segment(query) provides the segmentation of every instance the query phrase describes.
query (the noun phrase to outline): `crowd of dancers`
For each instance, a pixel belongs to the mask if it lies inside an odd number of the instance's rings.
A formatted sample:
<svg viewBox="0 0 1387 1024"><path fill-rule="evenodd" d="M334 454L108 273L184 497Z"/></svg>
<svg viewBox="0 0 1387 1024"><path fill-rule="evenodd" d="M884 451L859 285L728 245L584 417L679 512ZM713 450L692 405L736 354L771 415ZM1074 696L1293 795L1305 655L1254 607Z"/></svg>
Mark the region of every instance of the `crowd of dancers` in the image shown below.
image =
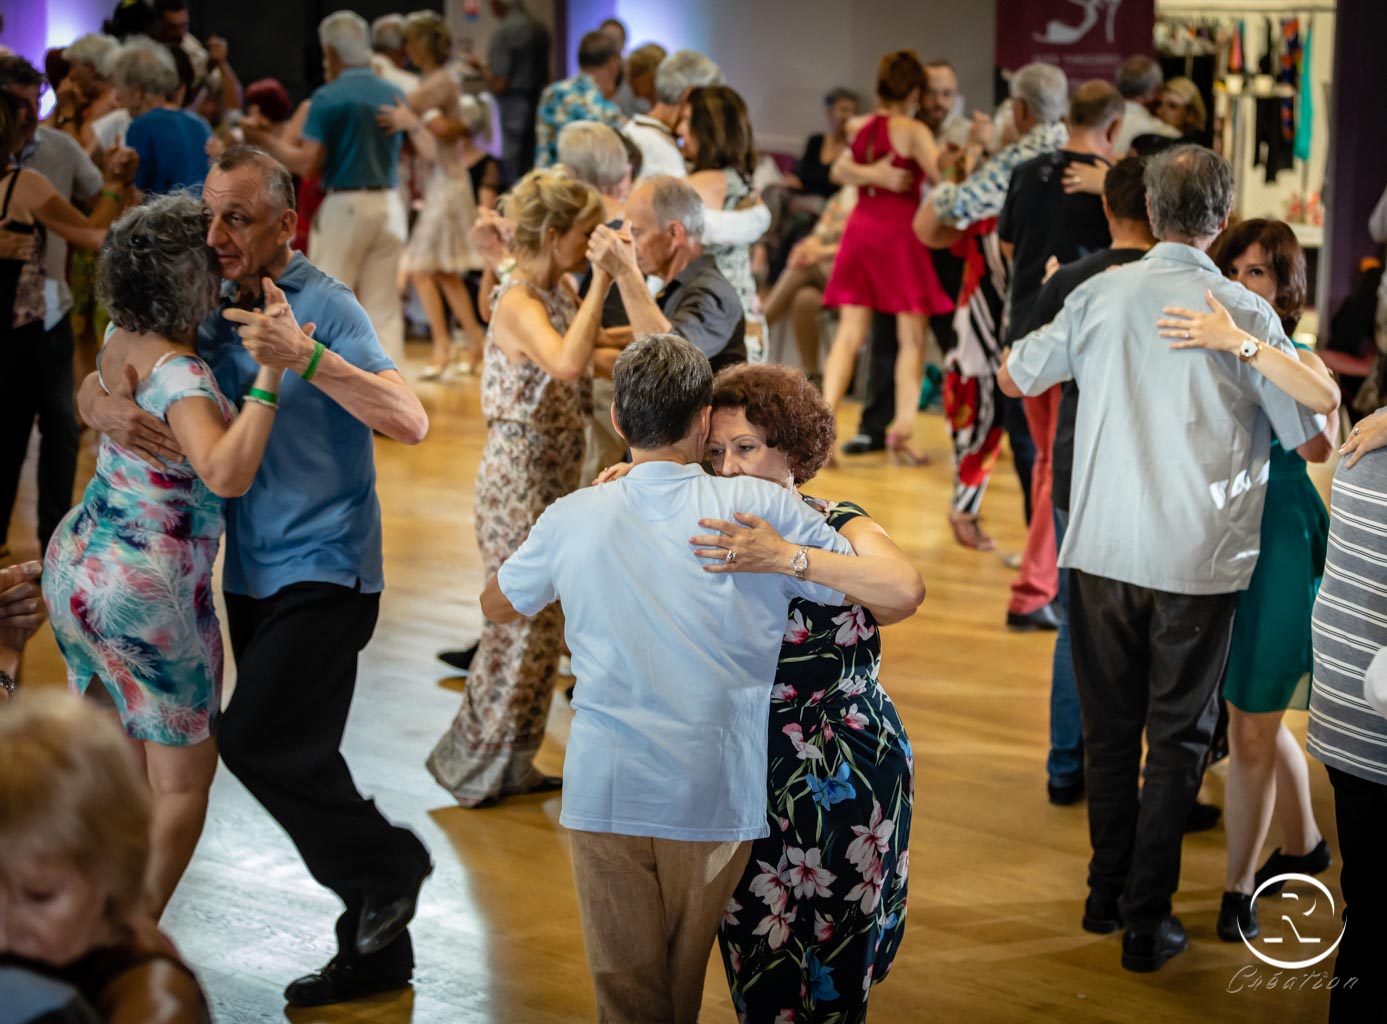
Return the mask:
<svg viewBox="0 0 1387 1024"><path fill-rule="evenodd" d="M433 864L424 843L362 796L340 751L361 651L372 638L384 584L373 436L419 445L429 432L419 389L477 372L486 431L473 512L486 581L480 642L447 658L468 673L461 707L425 765L461 808L561 789L586 952L602 1021L695 1021L714 943L742 1021L861 1021L905 934L915 772L910 738L883 685L880 628L912 616L926 596L921 574L852 495L821 495L815 477L835 456L838 412L869 345L860 429L836 453L846 459L884 448L915 467L920 408L940 400L953 446L950 531L963 547L990 551L981 501L1007 435L1029 529L1004 620L1009 629L1055 632L1046 793L1060 807L1086 802L1093 853L1079 926L1121 936L1122 967L1155 972L1189 945L1173 909L1183 834L1211 814L1197 799L1205 768L1226 755L1227 876L1216 935L1231 943L1258 936L1257 894L1333 862L1311 804L1309 763L1282 716L1310 707L1309 750L1331 774L1349 921L1334 971L1333 1019L1379 1019L1381 940L1352 924L1387 908L1387 883L1369 863L1387 821L1387 472L1384 361L1318 355L1294 335L1307 296L1305 254L1284 222L1234 221L1230 165L1198 142L1198 98L1143 56L1126 61L1114 81L1073 82L1045 63L1016 70L1003 108L964 116L953 64L900 50L881 57L871 112L848 88L825 95L826 124L790 172L757 150L747 105L710 56L651 43L627 53L625 27L612 19L578 40L578 76L549 83L550 36L519 2L502 3L486 63L459 52L439 15L328 15L318 28L327 83L295 107L278 81L240 85L223 40L194 41L180 0L136 0L38 71L17 55L0 56L0 290L5 521L36 417L40 426L38 562L0 568L0 693L13 697L23 643L48 615L77 698L28 691L0 711L0 959L72 985L112 1020L159 1003L194 1021L208 1014L197 980L155 927L196 849L218 756L290 836L314 879L342 899L334 958L284 991L290 1006L331 1004L407 986L415 964L409 926ZM535 767L564 656L575 680L563 779ZM422 306L433 347L418 384L403 377L406 284ZM222 631L213 602L212 564L224 548L222 583L238 684L224 702ZM78 416L101 433L94 476L74 508ZM1346 442L1339 446L1341 389L1326 363L1365 379ZM1340 453L1329 512L1306 471ZM777 362L776 325L789 315L797 368ZM72 368L90 342L95 360L79 382ZM1260 865L1274 818L1283 844ZM821 312L837 318L825 355ZM57 102L39 123L45 80Z"/></svg>

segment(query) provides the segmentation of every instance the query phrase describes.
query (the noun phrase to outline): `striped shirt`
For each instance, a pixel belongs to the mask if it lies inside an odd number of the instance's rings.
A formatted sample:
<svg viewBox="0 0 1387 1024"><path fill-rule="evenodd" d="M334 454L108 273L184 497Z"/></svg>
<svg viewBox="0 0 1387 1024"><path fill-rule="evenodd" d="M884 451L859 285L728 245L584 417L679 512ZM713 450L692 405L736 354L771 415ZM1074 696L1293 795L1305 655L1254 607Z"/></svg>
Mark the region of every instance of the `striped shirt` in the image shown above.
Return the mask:
<svg viewBox="0 0 1387 1024"><path fill-rule="evenodd" d="M1387 784L1387 720L1363 701L1363 674L1378 651L1387 645L1387 449L1369 454L1350 470L1341 463L1332 484L1330 536L1323 580L1312 616L1314 668L1307 750L1326 765L1379 784Z"/></svg>

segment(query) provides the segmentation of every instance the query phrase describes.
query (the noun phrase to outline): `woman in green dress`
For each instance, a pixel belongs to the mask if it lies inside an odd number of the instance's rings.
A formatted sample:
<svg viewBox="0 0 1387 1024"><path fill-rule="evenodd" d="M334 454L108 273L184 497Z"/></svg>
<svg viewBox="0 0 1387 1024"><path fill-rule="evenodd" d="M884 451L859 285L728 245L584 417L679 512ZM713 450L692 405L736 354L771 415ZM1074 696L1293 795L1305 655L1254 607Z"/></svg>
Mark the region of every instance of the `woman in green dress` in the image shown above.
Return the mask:
<svg viewBox="0 0 1387 1024"><path fill-rule="evenodd" d="M1230 753L1226 795L1227 881L1217 926L1221 940L1233 942L1259 934L1252 898L1255 889L1268 879L1287 872L1318 875L1332 862L1312 809L1305 752L1282 721L1286 709L1308 707L1308 674L1312 668L1311 614L1324 566L1329 518L1301 455L1272 439L1258 560L1250 585L1239 597L1223 691L1228 706ZM1281 221L1254 219L1226 229L1209 250L1220 271L1271 303L1289 337L1296 325L1306 296L1305 256L1291 229ZM1327 429L1337 434L1338 389L1321 360L1308 348L1296 343L1298 359L1260 343L1249 363L1306 406L1328 416ZM1211 297L1212 313L1167 309L1181 319L1160 321L1164 335L1183 339L1174 347L1204 347L1236 353L1247 342L1260 342L1239 329ZM1255 866L1275 812L1285 841L1258 870Z"/></svg>

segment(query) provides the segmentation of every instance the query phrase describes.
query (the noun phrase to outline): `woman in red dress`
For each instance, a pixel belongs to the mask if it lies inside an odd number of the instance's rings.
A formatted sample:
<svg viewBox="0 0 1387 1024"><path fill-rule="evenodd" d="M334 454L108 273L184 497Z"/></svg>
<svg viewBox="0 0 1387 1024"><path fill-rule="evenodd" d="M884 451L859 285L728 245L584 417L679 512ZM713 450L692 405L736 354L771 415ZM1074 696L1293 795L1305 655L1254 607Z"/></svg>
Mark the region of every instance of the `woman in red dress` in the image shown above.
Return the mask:
<svg viewBox="0 0 1387 1024"><path fill-rule="evenodd" d="M909 453L907 442L911 436L921 388L928 317L953 310L953 304L937 278L929 251L915 236L910 224L920 202L922 181L938 181L937 150L931 130L913 117L926 79L922 64L912 50L886 54L880 62L877 82L878 106L876 112L848 123L852 146L837 157L829 176L837 183L859 185L859 201L849 219L823 298L824 307L839 307L839 326L824 369L824 396L835 411L845 392L875 311L897 315L899 350L895 370L896 413L886 435L889 449Z"/></svg>

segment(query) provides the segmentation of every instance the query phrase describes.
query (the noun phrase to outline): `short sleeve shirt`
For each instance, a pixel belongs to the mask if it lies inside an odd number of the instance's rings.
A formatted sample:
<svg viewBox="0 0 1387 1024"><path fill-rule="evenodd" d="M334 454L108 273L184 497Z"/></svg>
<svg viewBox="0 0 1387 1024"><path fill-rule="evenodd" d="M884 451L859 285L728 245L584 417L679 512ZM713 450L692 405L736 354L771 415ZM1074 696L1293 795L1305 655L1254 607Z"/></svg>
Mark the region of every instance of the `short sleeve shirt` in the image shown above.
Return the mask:
<svg viewBox="0 0 1387 1024"><path fill-rule="evenodd" d="M126 144L138 154L139 161L134 180L136 187L148 194L165 194L181 188L200 189L209 169L209 158L205 149L212 132L206 120L190 111L156 108L132 120L126 133Z"/></svg>
<svg viewBox="0 0 1387 1024"><path fill-rule="evenodd" d="M619 130L626 121L626 115L615 102L606 98L590 75L582 73L572 78L556 82L546 87L541 95L536 125L536 167L549 167L557 162L558 135L566 125L581 121L602 123Z"/></svg>
<svg viewBox="0 0 1387 1024"><path fill-rule="evenodd" d="M324 581L373 593L383 590L380 511L376 493L372 431L314 385L292 373L284 374L275 424L259 471L248 493L228 502L224 587L227 592L264 599L292 583ZM284 292L299 324L315 323L315 338L351 364L373 375L395 367L380 346L370 320L349 288L315 268L301 253L296 253L276 283ZM221 316L230 301L225 301L202 322L197 348L213 369L223 394L238 402L253 382L259 368L238 340L234 324Z"/></svg>
<svg viewBox="0 0 1387 1024"><path fill-rule="evenodd" d="M622 127L622 133L641 151L642 163L638 181L658 176L686 177L687 172L683 156L672 132L664 123L648 115L637 115Z"/></svg>
<svg viewBox="0 0 1387 1024"><path fill-rule="evenodd" d="M675 333L692 343L710 359L715 373L726 366L747 361L744 308L735 289L718 268L714 257L702 252L657 295L656 299Z"/></svg>
<svg viewBox="0 0 1387 1024"><path fill-rule="evenodd" d="M999 240L1015 245L1008 295L1009 319L1005 339L1008 343L1024 333L1020 328L1028 321L1030 310L1044 282L1045 263L1053 255L1063 265L1108 247L1111 239L1101 197L1085 193L1065 194L1061 181L1065 167L1072 162L1093 165L1103 163L1096 156L1059 149L1032 159L1015 168L997 227Z"/></svg>
<svg viewBox="0 0 1387 1024"><path fill-rule="evenodd" d="M1044 284L1036 301L1031 307L1028 320L1017 325L1017 335L1022 336L1034 329L1049 323L1058 315L1068 297L1079 285L1110 267L1122 265L1140 259L1145 251L1140 249L1106 249L1063 266ZM1053 446L1051 499L1054 507L1066 513L1069 508L1070 485L1073 459L1075 423L1080 395L1078 386L1073 380L1062 383L1062 393Z"/></svg>
<svg viewBox="0 0 1387 1024"><path fill-rule="evenodd" d="M1270 305L1241 286L1226 280L1206 254L1188 245L1161 242L1134 264L1096 275L1073 292L1053 322L1029 334L1013 347L1007 368L1021 392L1034 396L1067 379L1077 381L1082 394L1076 421L1069 522L1059 560L1060 566L1147 588L1189 595L1229 593L1247 588L1257 559L1273 429L1284 448L1296 448L1324 429L1324 418L1301 406L1233 353L1172 349L1155 324L1167 305L1206 309L1205 293L1210 290L1242 329L1289 354L1294 351Z"/></svg>
<svg viewBox="0 0 1387 1024"><path fill-rule="evenodd" d="M553 600L561 600L576 683L565 767L561 824L571 829L691 841L736 841L766 836L766 735L771 690L792 597L838 605L843 595L781 574L705 573L689 542L701 517L731 519L735 512L751 512L769 521L789 542L851 554L847 541L789 490L751 477L710 477L698 467L658 461L639 465L615 484L582 489L550 505L497 575L500 588L517 611L531 616Z"/></svg>
<svg viewBox="0 0 1387 1024"><path fill-rule="evenodd" d="M78 143L70 135L39 125L31 142L19 153L19 164L44 176L61 196L69 201L85 202L99 194L103 183L102 173ZM45 329L52 329L72 306L71 294L67 284L67 242L55 233L47 232L45 242L45 296L46 304Z"/></svg>
<svg viewBox="0 0 1387 1024"><path fill-rule="evenodd" d="M397 132L387 132L378 125L376 119L380 106L394 104L405 95L398 87L378 76L368 67L346 69L335 80L314 91L303 131L304 137L320 143L324 149L321 176L323 189L394 189L403 136Z"/></svg>

